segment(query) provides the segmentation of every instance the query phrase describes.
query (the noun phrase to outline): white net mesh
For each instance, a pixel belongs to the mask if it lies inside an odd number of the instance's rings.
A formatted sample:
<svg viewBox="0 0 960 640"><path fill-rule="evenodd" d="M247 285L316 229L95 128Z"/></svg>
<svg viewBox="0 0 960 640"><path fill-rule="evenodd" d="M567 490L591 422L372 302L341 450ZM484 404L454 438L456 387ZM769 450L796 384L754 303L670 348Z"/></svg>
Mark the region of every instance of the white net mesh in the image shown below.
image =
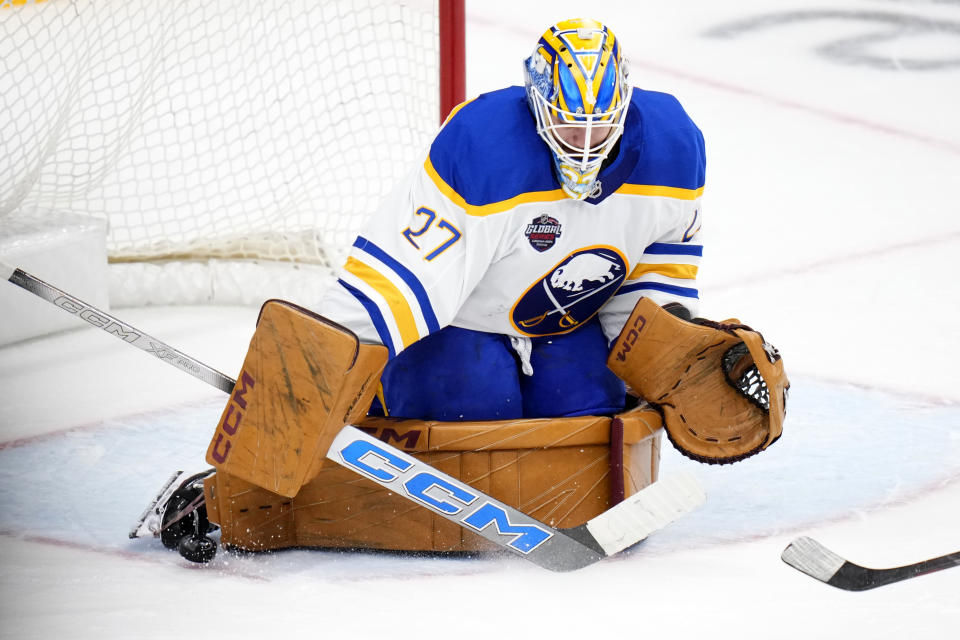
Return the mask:
<svg viewBox="0 0 960 640"><path fill-rule="evenodd" d="M337 266L367 214L424 151L438 124L438 32L435 2L376 2L372 0L52 0L34 3L0 0L0 215L41 207L107 219L109 228L107 251L112 262L207 258L277 260Z"/></svg>

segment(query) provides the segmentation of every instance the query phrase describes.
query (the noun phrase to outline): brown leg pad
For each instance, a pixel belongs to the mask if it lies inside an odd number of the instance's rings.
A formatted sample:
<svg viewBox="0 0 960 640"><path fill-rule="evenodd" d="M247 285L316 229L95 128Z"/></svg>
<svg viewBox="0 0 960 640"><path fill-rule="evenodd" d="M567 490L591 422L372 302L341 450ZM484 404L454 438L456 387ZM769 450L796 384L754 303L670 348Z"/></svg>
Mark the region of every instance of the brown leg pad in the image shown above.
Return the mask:
<svg viewBox="0 0 960 640"><path fill-rule="evenodd" d="M588 417L472 423L448 423L370 418L358 425L382 440L407 451L441 471L459 479L553 527L565 528L580 525L656 480L659 466L661 423L659 414L647 407L614 418ZM286 547L364 548L421 551L472 551L493 549L490 542L346 469L328 464L291 500L218 474L207 480L211 520L221 525L223 543L246 549L270 549Z"/></svg>
<svg viewBox="0 0 960 640"><path fill-rule="evenodd" d="M330 443L344 424L361 419L369 406L387 358L387 349L380 345L361 345L352 332L322 317L288 303L272 300L264 304L235 388L219 422L207 452L206 461L222 472L284 496L293 497L317 472Z"/></svg>

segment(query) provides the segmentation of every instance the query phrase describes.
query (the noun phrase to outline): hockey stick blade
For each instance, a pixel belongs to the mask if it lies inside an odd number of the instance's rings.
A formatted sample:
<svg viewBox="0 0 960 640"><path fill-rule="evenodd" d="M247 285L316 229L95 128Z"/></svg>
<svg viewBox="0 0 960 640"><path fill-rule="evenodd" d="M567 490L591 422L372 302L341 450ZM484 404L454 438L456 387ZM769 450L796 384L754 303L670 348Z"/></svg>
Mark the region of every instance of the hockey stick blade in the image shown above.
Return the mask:
<svg viewBox="0 0 960 640"><path fill-rule="evenodd" d="M227 393L232 393L235 381L225 375L101 310L94 306L80 300L28 273L0 261L0 278L5 274L8 281L98 328Z"/></svg>
<svg viewBox="0 0 960 640"><path fill-rule="evenodd" d="M685 474L658 481L583 525L568 529L553 528L410 456L349 425L338 433L327 454L328 458L411 501L546 569L563 572L583 568L634 544L700 505L706 497L693 475Z"/></svg>
<svg viewBox="0 0 960 640"><path fill-rule="evenodd" d="M863 591L960 565L960 551L909 565L894 568L878 569L860 566L844 559L810 537L800 537L789 544L780 556L784 562L805 574L839 589L854 591Z"/></svg>

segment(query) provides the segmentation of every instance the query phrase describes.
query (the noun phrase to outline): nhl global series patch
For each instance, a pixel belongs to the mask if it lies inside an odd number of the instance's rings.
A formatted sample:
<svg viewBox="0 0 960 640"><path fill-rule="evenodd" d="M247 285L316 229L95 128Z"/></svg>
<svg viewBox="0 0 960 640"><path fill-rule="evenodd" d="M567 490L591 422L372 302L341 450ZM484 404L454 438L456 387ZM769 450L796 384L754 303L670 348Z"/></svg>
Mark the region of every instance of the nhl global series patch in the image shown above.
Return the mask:
<svg viewBox="0 0 960 640"><path fill-rule="evenodd" d="M536 217L526 228L524 233L533 248L540 252L550 249L555 244L556 240L561 234L561 225L558 220L545 213Z"/></svg>

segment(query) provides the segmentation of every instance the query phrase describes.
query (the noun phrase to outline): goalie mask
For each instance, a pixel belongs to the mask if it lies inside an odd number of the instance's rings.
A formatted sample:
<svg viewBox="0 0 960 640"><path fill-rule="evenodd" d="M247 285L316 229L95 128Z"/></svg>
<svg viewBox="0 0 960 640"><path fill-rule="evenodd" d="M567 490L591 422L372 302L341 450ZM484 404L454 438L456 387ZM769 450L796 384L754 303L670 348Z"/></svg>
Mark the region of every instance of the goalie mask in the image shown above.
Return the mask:
<svg viewBox="0 0 960 640"><path fill-rule="evenodd" d="M583 19L575 19L560 22L549 28L541 37L534 52L524 63L525 85L529 106L536 120L537 131L552 153L556 173L562 188L569 197L579 200L586 198L593 192L601 165L620 137L632 90L627 81L626 62L621 55L619 42L611 30L600 22Z"/></svg>

